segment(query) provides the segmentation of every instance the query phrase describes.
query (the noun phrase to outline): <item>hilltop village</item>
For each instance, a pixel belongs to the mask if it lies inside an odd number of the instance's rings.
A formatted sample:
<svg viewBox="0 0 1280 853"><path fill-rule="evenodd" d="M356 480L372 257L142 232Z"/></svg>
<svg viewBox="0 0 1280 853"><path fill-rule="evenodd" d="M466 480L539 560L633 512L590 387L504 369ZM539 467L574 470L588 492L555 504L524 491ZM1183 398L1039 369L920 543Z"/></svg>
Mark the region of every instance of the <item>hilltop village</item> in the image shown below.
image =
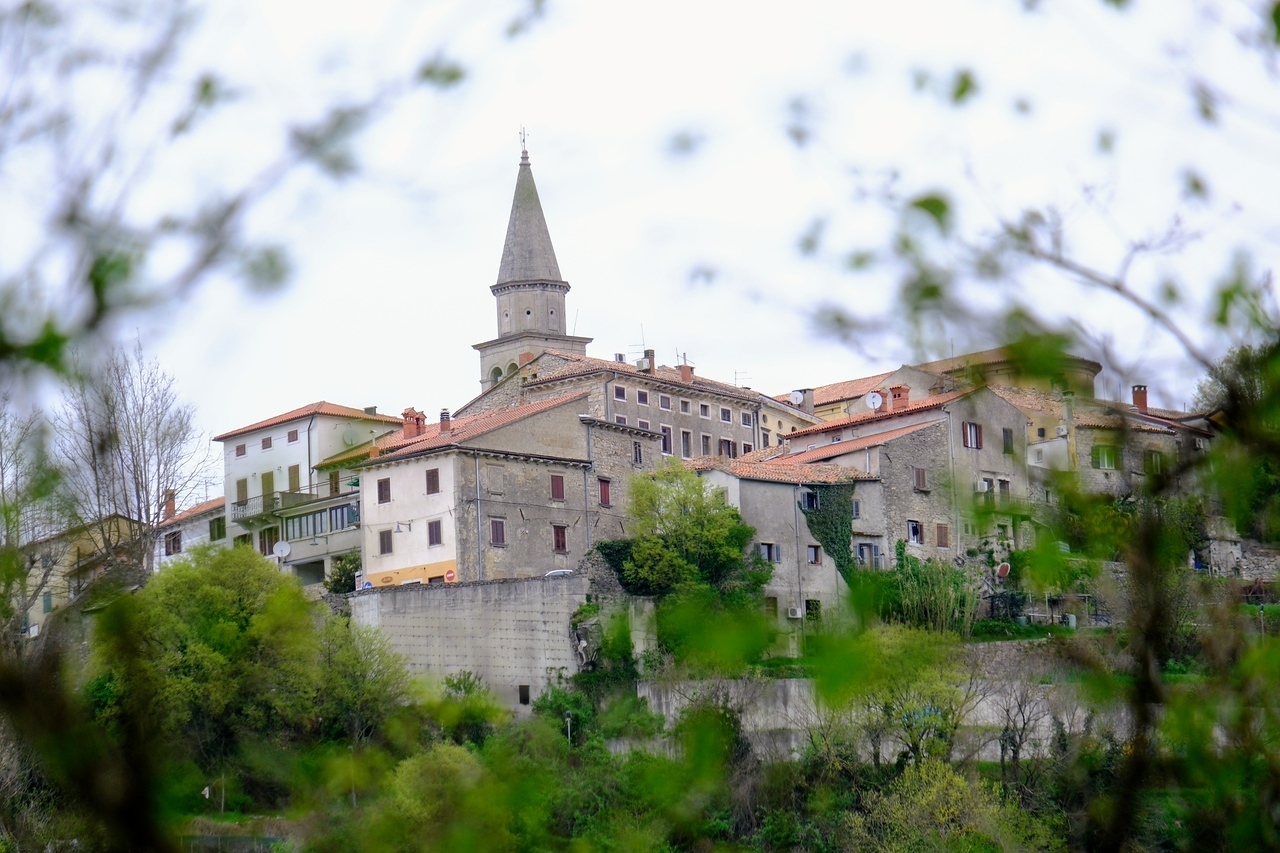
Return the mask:
<svg viewBox="0 0 1280 853"><path fill-rule="evenodd" d="M584 642L569 619L586 600L618 594L592 557L598 543L627 536L628 482L665 464L683 464L722 492L757 534L752 546L774 569L765 591L765 610L784 636L842 606L848 568L888 569L900 554L968 566L993 591L1010 552L1034 547L1056 502L1055 473L1071 470L1084 490L1121 497L1207 448L1216 433L1211 413L1170 411L1149 406L1145 386L1135 385L1127 402L1095 397L1100 363L1069 356L1053 376L1027 376L1008 352L998 348L817 387L798 386L773 396L697 374L692 364L660 365L650 349L639 360L588 355L589 338L566 334L568 283L562 279L528 157L523 152L494 294L496 336L477 344L479 395L455 409L428 414L410 407L395 415L321 400L221 432L224 495L192 507L166 506L155 556L156 569L199 544L252 546L311 588L333 575L336 560L358 552L361 565L349 603L354 620L382 628L418 672L478 671L512 705L526 705L552 679L585 663ZM1253 570L1238 536L1219 523L1205 549L1187 555L1196 568L1229 575ZM78 560L28 616L33 627L93 578L93 561ZM826 494L848 502L849 541L832 543L811 530L808 522Z"/></svg>

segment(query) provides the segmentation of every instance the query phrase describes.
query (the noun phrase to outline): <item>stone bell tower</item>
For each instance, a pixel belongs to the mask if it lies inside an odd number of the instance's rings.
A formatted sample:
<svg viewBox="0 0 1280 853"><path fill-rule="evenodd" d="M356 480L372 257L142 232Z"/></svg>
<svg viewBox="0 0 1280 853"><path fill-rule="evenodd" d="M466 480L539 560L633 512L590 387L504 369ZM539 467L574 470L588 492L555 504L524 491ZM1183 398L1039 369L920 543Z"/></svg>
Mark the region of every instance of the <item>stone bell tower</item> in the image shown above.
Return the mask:
<svg viewBox="0 0 1280 853"><path fill-rule="evenodd" d="M582 355L591 338L566 335L565 296L571 287L561 277L532 173L527 150L522 150L515 191L497 282L490 288L496 300L498 337L473 346L480 353L482 390L487 390L546 350L552 349Z"/></svg>

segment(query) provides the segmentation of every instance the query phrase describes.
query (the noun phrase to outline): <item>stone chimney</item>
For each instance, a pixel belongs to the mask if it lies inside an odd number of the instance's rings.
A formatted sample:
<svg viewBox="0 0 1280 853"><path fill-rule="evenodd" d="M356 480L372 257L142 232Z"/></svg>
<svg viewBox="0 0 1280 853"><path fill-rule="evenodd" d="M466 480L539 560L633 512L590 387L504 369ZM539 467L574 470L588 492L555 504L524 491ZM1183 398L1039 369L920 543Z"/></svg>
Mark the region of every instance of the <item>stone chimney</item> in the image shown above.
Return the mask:
<svg viewBox="0 0 1280 853"><path fill-rule="evenodd" d="M889 389L892 407L894 409L898 409L906 406L909 401L910 386L903 384L893 386Z"/></svg>
<svg viewBox="0 0 1280 853"><path fill-rule="evenodd" d="M686 364L679 365L680 379L682 383L691 384L694 376L694 369L692 365Z"/></svg>
<svg viewBox="0 0 1280 853"><path fill-rule="evenodd" d="M814 390L810 388L799 389L802 396L799 408L805 413L813 416L815 408L815 399Z"/></svg>
<svg viewBox="0 0 1280 853"><path fill-rule="evenodd" d="M893 411L893 405L892 396L889 391L883 388L878 388L874 391L879 394L881 398L881 403L874 411L883 413Z"/></svg>
<svg viewBox="0 0 1280 853"><path fill-rule="evenodd" d="M410 407L402 411L403 425L403 434L404 438L415 438L423 435L425 428L425 414Z"/></svg>
<svg viewBox="0 0 1280 853"><path fill-rule="evenodd" d="M176 492L172 489L166 489L164 492L164 501L162 515L162 520L167 520L173 517L176 513Z"/></svg>
<svg viewBox="0 0 1280 853"><path fill-rule="evenodd" d="M439 427L439 435L446 436L451 433L451 416L448 409L442 409L440 414Z"/></svg>
<svg viewBox="0 0 1280 853"><path fill-rule="evenodd" d="M1147 414L1148 410L1148 394L1146 385L1132 385L1132 398L1133 404L1140 414Z"/></svg>

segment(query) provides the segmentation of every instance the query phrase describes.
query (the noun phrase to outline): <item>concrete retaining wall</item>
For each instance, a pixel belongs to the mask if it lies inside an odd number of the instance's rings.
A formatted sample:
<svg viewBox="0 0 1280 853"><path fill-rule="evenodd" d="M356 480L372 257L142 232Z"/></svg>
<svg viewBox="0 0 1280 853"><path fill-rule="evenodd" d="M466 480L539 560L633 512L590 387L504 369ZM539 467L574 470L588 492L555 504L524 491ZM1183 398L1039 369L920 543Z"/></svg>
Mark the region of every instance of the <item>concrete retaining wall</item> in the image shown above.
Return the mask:
<svg viewBox="0 0 1280 853"><path fill-rule="evenodd" d="M383 630L395 650L406 657L411 674L437 678L467 670L479 675L500 704L521 711L520 685L527 685L530 702L560 675L569 676L579 671L579 655L569 626L572 615L586 600L589 579L583 573L565 577L510 580L448 585L415 585L355 592L349 600L353 622Z"/></svg>

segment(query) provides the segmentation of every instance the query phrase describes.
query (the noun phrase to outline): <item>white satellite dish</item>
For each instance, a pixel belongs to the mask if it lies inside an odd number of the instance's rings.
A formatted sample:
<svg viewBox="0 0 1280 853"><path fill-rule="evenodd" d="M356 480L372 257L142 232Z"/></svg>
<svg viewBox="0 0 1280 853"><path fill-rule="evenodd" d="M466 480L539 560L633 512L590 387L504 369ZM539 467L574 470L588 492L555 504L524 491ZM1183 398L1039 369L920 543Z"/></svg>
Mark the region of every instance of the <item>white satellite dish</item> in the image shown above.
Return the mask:
<svg viewBox="0 0 1280 853"><path fill-rule="evenodd" d="M791 393L790 400L792 404L798 406L802 404L804 400L804 395L802 391L796 390Z"/></svg>
<svg viewBox="0 0 1280 853"><path fill-rule="evenodd" d="M277 541L273 547L272 551L275 556L281 559L287 558L291 552L291 548L288 542L284 541Z"/></svg>
<svg viewBox="0 0 1280 853"><path fill-rule="evenodd" d="M348 447L354 447L360 440L360 434L354 427L348 426L343 432L341 437L344 444Z"/></svg>
<svg viewBox="0 0 1280 853"><path fill-rule="evenodd" d="M869 409L875 410L879 408L884 400L882 396L879 392L872 391L866 395L865 400Z"/></svg>

